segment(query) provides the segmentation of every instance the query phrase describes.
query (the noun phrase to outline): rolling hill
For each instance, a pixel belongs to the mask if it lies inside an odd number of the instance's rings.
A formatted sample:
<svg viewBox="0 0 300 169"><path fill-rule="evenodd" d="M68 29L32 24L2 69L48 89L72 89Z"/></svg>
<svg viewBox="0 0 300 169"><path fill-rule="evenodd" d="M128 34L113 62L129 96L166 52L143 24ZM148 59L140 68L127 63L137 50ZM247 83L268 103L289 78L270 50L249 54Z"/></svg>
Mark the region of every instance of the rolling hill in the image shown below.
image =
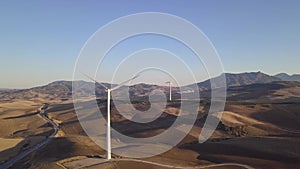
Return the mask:
<svg viewBox="0 0 300 169"><path fill-rule="evenodd" d="M38 98L39 99L53 100L58 99L72 99L72 81L56 81L43 86L35 87L29 89L13 90L2 90L0 93L0 99L5 100L24 99L29 100ZM249 87L248 91L249 90L256 86L248 86L250 85L257 84L263 88L271 88L275 85L274 82L282 81L280 78L271 76L260 72L253 72L249 73L244 73L236 74L228 73L224 74L226 78L227 85L230 93L231 87L237 87L231 90L238 90L238 87L245 86ZM168 86L160 86L141 83L130 86L129 91L131 96L144 97L148 97L151 91L158 89L164 91L162 92L168 93ZM95 93L92 87L94 83L83 81L77 81L73 84L81 86L81 90L75 92L83 97L90 96L94 94L98 97L106 97L106 93L104 87L96 84ZM209 92L211 88L210 80L206 80L206 81L198 83L197 84L199 91L204 92ZM217 83L213 86L217 88L219 87L221 82L221 76L215 77L214 80ZM182 89L185 91L193 91L193 83L192 85L184 86ZM175 94L179 92L179 87L173 87L174 97L180 97L179 94ZM125 87L121 87L118 91L120 96L124 91ZM105 86L114 86L114 84L104 83ZM270 83L273 85L262 85L264 84L268 84Z"/></svg>
<svg viewBox="0 0 300 169"><path fill-rule="evenodd" d="M248 165L254 168L294 168L299 165L299 149L294 147L299 147L300 95L300 82L284 81L262 73L225 74L228 81L227 98L225 109L217 129L209 140L201 145L198 141L199 134L202 130L210 107L209 98L201 100L197 118L194 124L186 123L182 125L193 125L192 129L180 143L164 154L146 159L150 161L177 166L202 167L223 163L239 163ZM35 144L40 140L48 136L52 128L41 119L37 110L43 103L48 102L49 106L46 112L48 117L59 124L60 134L44 147L16 163L13 168L58 168L58 164L70 168L75 168L80 165L90 165L85 168L105 168L104 164L92 165L88 163L92 160L102 160L105 156L105 151L96 144L87 136L78 119L72 100L72 81L56 81L47 85L21 90L8 90L0 95L1 122L2 146L6 149L0 153L1 157L13 156L25 147ZM129 136L139 138L146 138L160 134L170 127L179 116L185 116L185 113L179 114L182 100L174 100L167 103L167 107L157 119L148 123L133 123L116 108L114 102L111 106L111 120L113 129ZM129 87L131 96L148 97L149 93L156 89L168 92L168 87L141 83ZM82 96L95 94L92 82L77 81L73 84L86 87L76 92ZM93 101L82 99L82 109L88 113L85 120L94 120L97 113L90 107ZM120 164L118 159L126 159L117 156L112 156L116 162L106 164L112 164L114 168L132 168L132 166L147 168L145 163ZM150 107L149 102L138 100L131 103L137 110L145 111ZM196 84L203 90L200 92L201 98L205 92L209 97L210 89L209 81ZM97 101L99 109L104 116L107 109L106 101ZM106 97L104 87L96 85L96 95ZM120 149L132 146L127 144L121 139L117 139L113 144L117 143ZM125 113L130 111L128 103L119 103ZM141 113L138 117L148 119L152 115ZM198 101L183 100L190 104L198 104ZM119 95L126 90L125 86L120 88ZM148 166L154 169L162 166ZM174 88L173 92L177 92L178 88ZM154 105L155 111L160 109ZM8 101L1 102L2 98ZM33 99L42 99L39 102Z"/></svg>

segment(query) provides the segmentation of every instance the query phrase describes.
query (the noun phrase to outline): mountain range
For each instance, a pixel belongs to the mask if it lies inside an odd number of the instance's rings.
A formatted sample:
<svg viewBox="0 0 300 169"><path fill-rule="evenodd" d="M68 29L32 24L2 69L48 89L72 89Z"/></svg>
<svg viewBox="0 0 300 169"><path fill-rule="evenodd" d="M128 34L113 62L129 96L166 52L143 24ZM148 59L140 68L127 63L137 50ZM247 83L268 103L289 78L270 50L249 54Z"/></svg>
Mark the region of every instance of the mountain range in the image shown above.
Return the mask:
<svg viewBox="0 0 300 169"><path fill-rule="evenodd" d="M298 74L293 75L289 75L285 73L281 73L274 76L275 77L276 77L284 81L300 81L300 75Z"/></svg>
<svg viewBox="0 0 300 169"><path fill-rule="evenodd" d="M272 76L265 74L261 72L251 72L249 73L239 73L241 74L226 73L217 77L213 78L212 79L215 83L213 86L214 88L218 88L219 86L223 86L219 83L223 83L223 79L225 75L227 87L241 86L253 84L268 83L276 81L282 81L282 79ZM199 83L197 83L198 87L199 87L200 91L207 90L211 89L211 79Z"/></svg>
<svg viewBox="0 0 300 169"><path fill-rule="evenodd" d="M56 81L43 86L35 87L29 89L13 90L4 90L0 92L0 100L25 99L31 99L40 98L52 100L57 99L68 99L72 98L72 81ZM248 73L241 73L237 74L227 73L212 79L215 81L214 88L217 88L222 82L221 77L225 75L228 89L232 89L237 88L241 86L248 86L250 89L252 84L265 84L274 83L282 81L293 81L300 82L300 75L293 75L291 76L283 73L273 76L271 76L261 72L252 72ZM139 83L141 84L136 84L129 87L130 96L148 96L150 92L156 89L160 89L166 93L168 93L168 86L162 86ZM93 86L93 82L79 81L74 84L81 86L82 90L76 92L81 96L90 96L91 90L90 86ZM209 91L211 88L211 80L207 80L203 82L200 82L196 84L201 92ZM100 85L96 85L95 92L96 96L101 97L106 97L106 92L104 88ZM193 91L192 89L195 84L182 87L185 91ZM174 93L179 92L179 87L174 87L173 90ZM104 86L114 86L113 84L105 83Z"/></svg>

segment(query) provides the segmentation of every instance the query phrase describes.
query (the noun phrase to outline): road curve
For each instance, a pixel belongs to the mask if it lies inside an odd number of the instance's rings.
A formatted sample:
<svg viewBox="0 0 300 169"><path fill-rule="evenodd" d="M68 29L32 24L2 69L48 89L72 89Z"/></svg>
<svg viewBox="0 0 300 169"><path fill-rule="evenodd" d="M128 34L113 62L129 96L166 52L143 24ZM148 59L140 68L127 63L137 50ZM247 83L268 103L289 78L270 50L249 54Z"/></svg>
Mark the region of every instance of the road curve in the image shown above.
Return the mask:
<svg viewBox="0 0 300 169"><path fill-rule="evenodd" d="M204 169L213 167L230 166L235 166L242 167L246 169L255 169L252 167L244 164L234 163L229 163L215 164L203 166L186 167L173 166L173 165L164 164L148 161L141 160L135 159L117 159L120 161L132 161L145 163L154 165L168 168L181 169Z"/></svg>
<svg viewBox="0 0 300 169"><path fill-rule="evenodd" d="M205 169L215 167L231 166L235 166L240 167L247 169L256 169L248 165L236 163L230 163L214 164L202 166L195 166L191 167L183 166L173 166L173 165L157 163L158 162L147 161L136 159L112 159L109 161L106 160L96 165L98 165L102 163L107 163L115 161L126 161L139 162L147 164L149 164L161 167L176 169ZM94 164L93 166L95 166Z"/></svg>
<svg viewBox="0 0 300 169"><path fill-rule="evenodd" d="M0 169L7 169L13 166L14 164L28 155L33 152L36 151L48 143L49 143L52 138L55 137L58 132L59 128L59 126L51 120L45 115L45 111L47 108L44 104L40 109L40 116L50 123L53 127L54 128L54 132L47 138L43 141L24 151L13 158L6 162L1 165L0 164Z"/></svg>

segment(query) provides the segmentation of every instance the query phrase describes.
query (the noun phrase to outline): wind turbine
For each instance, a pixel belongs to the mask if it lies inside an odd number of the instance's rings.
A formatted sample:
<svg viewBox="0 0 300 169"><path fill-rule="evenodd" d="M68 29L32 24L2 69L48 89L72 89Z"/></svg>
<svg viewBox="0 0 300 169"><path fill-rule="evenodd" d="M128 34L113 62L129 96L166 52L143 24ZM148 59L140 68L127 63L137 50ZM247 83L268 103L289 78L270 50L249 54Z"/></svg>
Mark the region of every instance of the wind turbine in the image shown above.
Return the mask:
<svg viewBox="0 0 300 169"><path fill-rule="evenodd" d="M129 79L112 88L110 88L106 87L103 83L99 82L92 78L87 75L84 76L86 76L91 80L105 88L107 92L107 120L106 137L106 144L107 156L107 160L110 160L111 158L111 137L110 122L111 124L110 117L110 107L111 91L115 90L119 88L123 85L136 78L139 77L139 74L136 75Z"/></svg>
<svg viewBox="0 0 300 169"><path fill-rule="evenodd" d="M171 81L168 81L164 83L169 84L169 101L173 100L172 99L172 94L171 83L172 85Z"/></svg>

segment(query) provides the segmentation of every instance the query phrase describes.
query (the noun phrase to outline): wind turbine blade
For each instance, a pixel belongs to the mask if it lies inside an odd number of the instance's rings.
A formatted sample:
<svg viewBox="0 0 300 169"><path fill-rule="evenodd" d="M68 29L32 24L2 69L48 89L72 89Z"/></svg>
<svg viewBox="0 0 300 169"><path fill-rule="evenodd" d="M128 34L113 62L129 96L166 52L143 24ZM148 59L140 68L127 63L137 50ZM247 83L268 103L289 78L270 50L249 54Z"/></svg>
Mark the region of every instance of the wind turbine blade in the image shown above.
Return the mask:
<svg viewBox="0 0 300 169"><path fill-rule="evenodd" d="M127 80L112 88L111 91L119 88L130 81L133 81L131 80L135 79L141 75L138 74L133 77Z"/></svg>
<svg viewBox="0 0 300 169"><path fill-rule="evenodd" d="M97 83L106 89L108 89L108 87L106 87L103 83L99 82L86 74L83 73L83 75L84 75L89 79L95 82L96 83Z"/></svg>

